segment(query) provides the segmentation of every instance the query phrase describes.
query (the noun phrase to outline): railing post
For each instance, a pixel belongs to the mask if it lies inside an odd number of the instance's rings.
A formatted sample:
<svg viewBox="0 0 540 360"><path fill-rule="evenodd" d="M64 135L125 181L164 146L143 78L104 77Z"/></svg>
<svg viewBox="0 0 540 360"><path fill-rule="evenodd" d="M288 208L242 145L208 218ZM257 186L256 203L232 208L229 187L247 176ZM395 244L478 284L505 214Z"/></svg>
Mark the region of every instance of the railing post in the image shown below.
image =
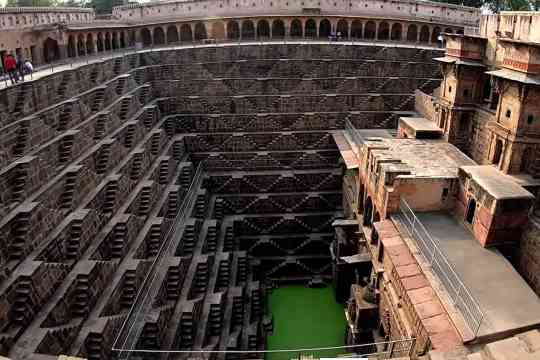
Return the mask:
<svg viewBox="0 0 540 360"><path fill-rule="evenodd" d="M386 353L387 358L391 358L393 354L394 344L394 342L390 341L389 340L388 346L387 355Z"/></svg>

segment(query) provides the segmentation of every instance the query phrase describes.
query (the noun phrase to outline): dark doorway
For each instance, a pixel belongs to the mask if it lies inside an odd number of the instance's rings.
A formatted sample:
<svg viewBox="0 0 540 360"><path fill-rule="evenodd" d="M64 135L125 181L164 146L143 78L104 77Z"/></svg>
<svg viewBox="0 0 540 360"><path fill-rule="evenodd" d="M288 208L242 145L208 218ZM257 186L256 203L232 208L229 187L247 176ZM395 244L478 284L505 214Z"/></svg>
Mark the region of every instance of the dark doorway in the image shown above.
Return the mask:
<svg viewBox="0 0 540 360"><path fill-rule="evenodd" d="M471 199L467 208L466 219L467 222L471 224L472 224L474 219L476 207L476 203L475 199Z"/></svg>
<svg viewBox="0 0 540 360"><path fill-rule="evenodd" d="M45 62L50 62L61 59L60 58L58 43L55 39L47 38L44 43L44 49L43 47L44 54L44 58Z"/></svg>

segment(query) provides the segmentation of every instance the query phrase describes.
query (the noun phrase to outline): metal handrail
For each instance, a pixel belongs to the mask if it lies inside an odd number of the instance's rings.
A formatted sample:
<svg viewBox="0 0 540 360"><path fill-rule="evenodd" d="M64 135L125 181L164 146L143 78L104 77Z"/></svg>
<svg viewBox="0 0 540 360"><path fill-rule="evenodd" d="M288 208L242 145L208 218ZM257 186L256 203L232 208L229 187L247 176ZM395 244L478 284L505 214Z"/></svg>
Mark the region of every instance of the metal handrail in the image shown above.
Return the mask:
<svg viewBox="0 0 540 360"><path fill-rule="evenodd" d="M422 255L431 266L433 270L445 287L455 305L460 311L465 321L476 337L484 319L484 315L480 306L467 287L462 281L456 272L454 267L448 260L445 254L441 249L439 240L430 234L411 208L403 198L400 200L399 211L405 220L405 227L410 236L415 239Z"/></svg>
<svg viewBox="0 0 540 360"><path fill-rule="evenodd" d="M365 143L365 141L363 137L360 133L358 129L354 127L354 126L349 119L345 119L345 129L347 132L356 143L357 145L361 145Z"/></svg>
<svg viewBox="0 0 540 360"><path fill-rule="evenodd" d="M201 183L204 166L202 161L198 166L190 185L186 193L179 211L168 231L148 272L141 285L134 302L123 323L114 342L111 350L120 352L119 359L129 359L132 353L129 350L134 348L142 330L144 322L143 318L146 312L142 310L151 304L153 297L149 295L149 291L157 277L158 270L162 268L161 264L165 257L163 255L169 253L174 235L180 236L179 230L181 230L184 224L186 218L189 214L196 197L196 191ZM124 341L118 346L118 342L122 336ZM127 328L127 332L124 337L122 335ZM137 324L141 326L134 326Z"/></svg>

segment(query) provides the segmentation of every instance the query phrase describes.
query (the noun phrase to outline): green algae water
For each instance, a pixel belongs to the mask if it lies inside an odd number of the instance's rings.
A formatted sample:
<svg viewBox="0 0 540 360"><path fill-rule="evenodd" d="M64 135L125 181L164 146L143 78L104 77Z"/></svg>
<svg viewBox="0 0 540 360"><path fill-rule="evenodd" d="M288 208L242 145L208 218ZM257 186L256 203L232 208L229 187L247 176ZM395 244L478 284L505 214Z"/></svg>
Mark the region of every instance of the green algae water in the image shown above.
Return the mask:
<svg viewBox="0 0 540 360"><path fill-rule="evenodd" d="M269 297L269 305L274 321L274 330L272 335L267 338L267 350L284 349L311 348L338 346L344 345L346 323L343 306L335 302L333 291L332 287L320 288L310 288L300 285L278 287L272 291ZM292 352L285 353L267 353L264 360L288 360L298 357L298 353ZM326 350L319 352L303 352L303 354L313 354L315 358L324 357L333 357L345 351L339 350Z"/></svg>

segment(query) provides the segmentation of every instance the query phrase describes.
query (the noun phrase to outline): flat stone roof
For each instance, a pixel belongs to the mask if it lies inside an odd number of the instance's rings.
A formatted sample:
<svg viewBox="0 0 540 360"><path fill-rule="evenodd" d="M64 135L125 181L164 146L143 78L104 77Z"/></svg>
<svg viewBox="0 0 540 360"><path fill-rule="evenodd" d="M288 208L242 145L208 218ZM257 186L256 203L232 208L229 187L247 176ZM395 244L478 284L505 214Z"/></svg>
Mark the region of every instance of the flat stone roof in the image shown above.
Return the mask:
<svg viewBox="0 0 540 360"><path fill-rule="evenodd" d="M443 56L445 57L434 58L433 60L441 62L450 63L454 63L458 65L465 65L479 67L486 67L484 64L478 61L467 60L463 60L463 59L450 56Z"/></svg>
<svg viewBox="0 0 540 360"><path fill-rule="evenodd" d="M532 76L528 74L508 69L499 69L501 70L487 71L486 74L495 76L522 83L534 85L540 85L540 78L536 76Z"/></svg>
<svg viewBox="0 0 540 360"><path fill-rule="evenodd" d="M478 303L484 315L484 320L476 337L489 336L540 325L540 299L500 252L495 249L489 249L483 248L470 231L449 214L444 212L425 212L415 214L433 237L439 240L441 250L453 266L456 273Z"/></svg>
<svg viewBox="0 0 540 360"><path fill-rule="evenodd" d="M468 157L453 145L442 140L429 140L413 139L395 138L393 139L380 139L376 141L365 140L367 144L379 147L386 147L386 149L377 149L373 152L384 154L387 157L394 158L400 160L410 168L412 175L401 175L398 177L437 177L452 178L457 177L459 167L475 164L473 160Z"/></svg>
<svg viewBox="0 0 540 360"><path fill-rule="evenodd" d="M534 197L531 193L526 190L511 177L502 173L492 165L478 165L476 166L463 166L462 170L466 173L479 185L496 199L513 199L524 198L533 199Z"/></svg>

